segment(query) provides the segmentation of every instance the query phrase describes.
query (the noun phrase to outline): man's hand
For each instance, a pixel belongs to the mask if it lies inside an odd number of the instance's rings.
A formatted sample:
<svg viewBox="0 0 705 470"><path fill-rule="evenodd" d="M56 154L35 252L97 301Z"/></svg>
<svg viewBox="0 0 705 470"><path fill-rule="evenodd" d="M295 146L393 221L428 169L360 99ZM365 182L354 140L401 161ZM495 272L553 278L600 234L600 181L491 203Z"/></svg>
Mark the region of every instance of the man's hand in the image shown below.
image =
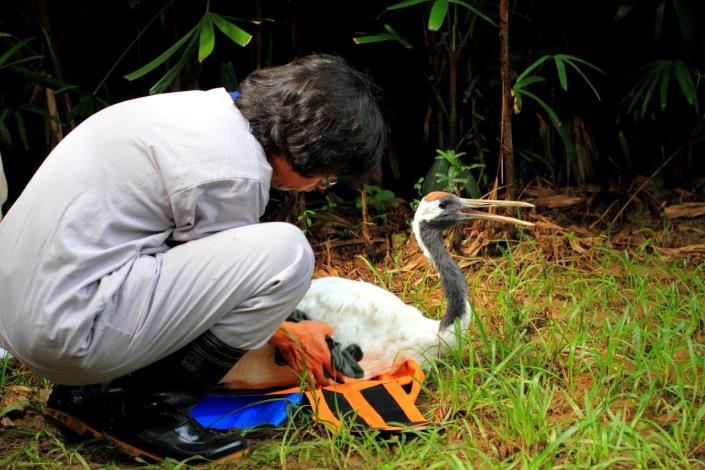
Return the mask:
<svg viewBox="0 0 705 470"><path fill-rule="evenodd" d="M314 321L302 321L297 323L291 322L284 322L274 334L269 342L279 350L287 364L296 372L301 375L306 370L310 374L307 379L313 378L318 385L323 386L329 385L331 381L326 377L324 371L328 373L331 378L341 374L334 371L329 348L325 340L326 336L332 336L334 330L331 326L325 323Z"/></svg>

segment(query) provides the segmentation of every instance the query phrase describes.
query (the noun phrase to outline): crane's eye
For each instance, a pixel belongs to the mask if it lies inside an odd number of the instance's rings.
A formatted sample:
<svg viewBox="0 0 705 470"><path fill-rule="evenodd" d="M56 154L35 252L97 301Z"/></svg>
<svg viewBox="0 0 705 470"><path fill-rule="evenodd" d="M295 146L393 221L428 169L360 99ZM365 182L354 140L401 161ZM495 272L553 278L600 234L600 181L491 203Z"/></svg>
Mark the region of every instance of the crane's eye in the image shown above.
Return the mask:
<svg viewBox="0 0 705 470"><path fill-rule="evenodd" d="M439 201L439 206L437 206L441 209L446 209L448 206L448 202L446 201L441 201L440 203Z"/></svg>

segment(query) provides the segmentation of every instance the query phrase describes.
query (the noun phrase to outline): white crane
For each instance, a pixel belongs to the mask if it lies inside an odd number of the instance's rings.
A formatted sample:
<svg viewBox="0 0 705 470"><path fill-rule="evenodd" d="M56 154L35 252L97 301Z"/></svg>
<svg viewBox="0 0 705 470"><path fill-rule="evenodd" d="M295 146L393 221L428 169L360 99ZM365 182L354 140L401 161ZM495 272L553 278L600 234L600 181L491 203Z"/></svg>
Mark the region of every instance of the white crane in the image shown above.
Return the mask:
<svg viewBox="0 0 705 470"><path fill-rule="evenodd" d="M422 364L439 356L443 349L456 345L455 322L459 322L462 331L468 328L472 312L467 295L467 285L461 269L444 247L443 230L461 223L479 219L497 221L529 226L534 224L514 218L485 213L475 209L493 207L534 207L526 202L473 199L464 199L445 192L432 192L422 199L415 214L412 226L418 245L440 274L441 283L447 303L445 315L439 320L429 319L415 307L406 304L393 294L373 284L336 277L326 277L315 279L306 295L297 308L306 314L309 319L328 323L335 328L333 339L341 343L343 348L353 344L359 345L364 355L360 364L367 378L391 371L399 363L411 358ZM274 364L274 347L266 346L244 356L220 383L228 388L261 388L297 384L299 380L290 369Z"/></svg>

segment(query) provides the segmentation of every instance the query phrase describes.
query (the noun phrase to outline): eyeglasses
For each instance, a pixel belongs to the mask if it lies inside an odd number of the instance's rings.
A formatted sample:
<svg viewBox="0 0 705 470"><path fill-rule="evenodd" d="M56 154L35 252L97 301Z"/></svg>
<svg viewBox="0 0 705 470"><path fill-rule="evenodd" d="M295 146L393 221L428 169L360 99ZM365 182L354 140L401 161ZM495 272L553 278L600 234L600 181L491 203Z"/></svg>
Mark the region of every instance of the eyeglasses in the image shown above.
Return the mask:
<svg viewBox="0 0 705 470"><path fill-rule="evenodd" d="M334 185L338 183L338 178L335 176L322 176L319 183L319 188L324 190L329 188Z"/></svg>

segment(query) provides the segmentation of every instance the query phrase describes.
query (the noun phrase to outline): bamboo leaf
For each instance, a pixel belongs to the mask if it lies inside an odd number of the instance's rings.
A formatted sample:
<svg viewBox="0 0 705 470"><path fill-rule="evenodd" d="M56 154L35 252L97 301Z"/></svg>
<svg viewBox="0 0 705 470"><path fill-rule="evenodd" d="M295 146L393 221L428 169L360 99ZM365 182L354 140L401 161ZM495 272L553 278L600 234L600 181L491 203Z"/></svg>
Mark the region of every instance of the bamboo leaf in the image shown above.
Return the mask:
<svg viewBox="0 0 705 470"><path fill-rule="evenodd" d="M127 80L132 81L141 77L147 74L162 64L167 60L190 39L193 37L198 27L197 25L168 49L153 60L141 68L124 76Z"/></svg>
<svg viewBox="0 0 705 470"><path fill-rule="evenodd" d="M559 57L567 62L577 62L581 64L586 65L592 69L597 71L601 73L602 75L606 75L604 71L596 65L584 59L581 59L580 57L568 54L557 54Z"/></svg>
<svg viewBox="0 0 705 470"><path fill-rule="evenodd" d="M496 27L497 23L491 18L479 9L473 6L468 3L461 0L447 0L451 3L457 4L462 6L474 13L475 15L484 20L490 24Z"/></svg>
<svg viewBox="0 0 705 470"><path fill-rule="evenodd" d="M649 63L639 69L640 77L634 87L630 91L628 95L631 99L627 109L628 112L632 112L638 101L644 98L646 92L653 82L660 74L663 67L670 67L669 62L664 60L658 60Z"/></svg>
<svg viewBox="0 0 705 470"><path fill-rule="evenodd" d="M567 91L568 87L566 70L563 62L560 57L554 55L554 60L556 67L559 79L560 84L564 91Z"/></svg>
<svg viewBox="0 0 705 470"><path fill-rule="evenodd" d="M645 115L655 89L659 82L659 78L661 75L661 69L658 69L652 76L645 94L644 93L644 98L642 103L641 112L642 117Z"/></svg>
<svg viewBox="0 0 705 470"><path fill-rule="evenodd" d="M658 65L655 61L641 68L640 71L644 72L638 80L634 87L628 92L627 97L632 96L627 107L627 112L630 114L636 105L638 100L643 96L644 92L648 87L650 82L653 78L653 76L656 72L656 68Z"/></svg>
<svg viewBox="0 0 705 470"><path fill-rule="evenodd" d="M530 76L523 79L520 83L516 83L513 88L515 89L522 88L526 87L532 84L541 82L545 82L546 80L544 77L540 76Z"/></svg>
<svg viewBox="0 0 705 470"><path fill-rule="evenodd" d="M435 0L431 8L429 16L428 25L428 29L432 31L438 31L442 25L447 15L448 9L448 0Z"/></svg>
<svg viewBox="0 0 705 470"><path fill-rule="evenodd" d="M53 121L63 126L63 124L60 119L46 111L46 110L37 106L25 104L26 105L22 105L18 108L22 111L30 112L36 114L45 118Z"/></svg>
<svg viewBox="0 0 705 470"><path fill-rule="evenodd" d="M212 18L210 13L206 13L200 23L199 45L198 56L198 63L203 62L212 52L215 45L215 35Z"/></svg>
<svg viewBox="0 0 705 470"><path fill-rule="evenodd" d="M367 44L383 42L390 41L396 41L397 39L393 34L385 33L381 33L379 34L373 34L361 36L354 37L353 40L355 44Z"/></svg>
<svg viewBox="0 0 705 470"><path fill-rule="evenodd" d="M547 61L553 57L552 55L544 55L522 72L516 79L515 84L521 83L523 79L537 69Z"/></svg>
<svg viewBox="0 0 705 470"><path fill-rule="evenodd" d="M681 60L675 60L673 63L673 70L682 92L684 96L690 105L694 105L696 112L699 112L698 107L696 88L692 79L692 77L686 65Z"/></svg>
<svg viewBox="0 0 705 470"><path fill-rule="evenodd" d="M398 42L399 41L402 46L408 49L412 49L412 45L398 34L396 30L389 24L385 23L386 24L383 24L384 29L389 33L395 36Z"/></svg>
<svg viewBox="0 0 705 470"><path fill-rule="evenodd" d="M33 61L38 60L44 57L45 56L39 55L35 55L33 56L27 57L10 62L8 62L2 65L0 65L0 69L6 68L18 65L24 63Z"/></svg>
<svg viewBox="0 0 705 470"><path fill-rule="evenodd" d="M30 42L33 38L30 37L26 39L19 42L3 53L0 57L0 67L12 56L23 47Z"/></svg>
<svg viewBox="0 0 705 470"><path fill-rule="evenodd" d="M81 88L77 85L68 85L68 84L63 87L55 90L54 89L54 94L57 95L71 91L76 91L80 89Z"/></svg>
<svg viewBox="0 0 705 470"><path fill-rule="evenodd" d="M252 35L236 25L217 14L211 14L213 21L218 29L231 39L235 43L243 47L247 46L252 39Z"/></svg>
<svg viewBox="0 0 705 470"><path fill-rule="evenodd" d="M28 44L33 38L28 38L19 42L4 52L0 57L0 68L8 66L12 64L5 64L14 54ZM12 63L16 64L21 62L25 62L28 60L32 60L43 56L35 55L30 58L20 59Z"/></svg>
<svg viewBox="0 0 705 470"><path fill-rule="evenodd" d="M602 74L603 75L607 75L604 71L595 65L588 61L576 56L564 54L558 54L564 61L569 62L576 62L585 65ZM577 68L577 65L573 64L572 65Z"/></svg>
<svg viewBox="0 0 705 470"><path fill-rule="evenodd" d="M564 57L564 61L569 65L582 77L585 82L591 89L596 96L598 100L602 100L596 88L588 78L579 66L572 62L578 62L588 66L596 70L604 75L604 72L600 69L592 64L579 58L572 56L567 56L569 57Z"/></svg>
<svg viewBox="0 0 705 470"><path fill-rule="evenodd" d="M65 82L32 70L19 66L12 66L8 68L14 73L32 82L54 89L61 89L73 86Z"/></svg>
<svg viewBox="0 0 705 470"><path fill-rule="evenodd" d="M397 10L405 8L422 3L426 3L432 0L405 0L390 6L386 9L387 11L392 10Z"/></svg>
<svg viewBox="0 0 705 470"><path fill-rule="evenodd" d="M179 74L190 56L195 50L197 46L197 37L193 35L192 39L184 50L180 58L166 73L161 79L150 88L149 93L151 95L160 93L167 89L167 88Z"/></svg>

